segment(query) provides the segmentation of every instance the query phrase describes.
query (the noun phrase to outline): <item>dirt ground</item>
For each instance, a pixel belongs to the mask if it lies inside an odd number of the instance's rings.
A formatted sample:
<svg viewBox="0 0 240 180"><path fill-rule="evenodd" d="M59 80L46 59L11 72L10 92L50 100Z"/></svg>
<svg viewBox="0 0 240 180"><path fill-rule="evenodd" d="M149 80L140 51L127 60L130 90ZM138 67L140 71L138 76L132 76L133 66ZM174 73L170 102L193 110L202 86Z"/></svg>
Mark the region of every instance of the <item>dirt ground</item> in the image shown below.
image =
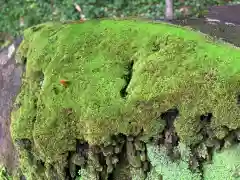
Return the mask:
<svg viewBox="0 0 240 180"><path fill-rule="evenodd" d="M12 106L14 101L17 94L20 89L21 83L21 78L22 70L20 66L17 66L13 58L8 58L8 49L4 49L0 51L0 146L0 164L2 164L6 166L9 172L13 172L13 171L17 165L18 161L17 160L17 154L14 146L12 142L10 131L10 115Z"/></svg>

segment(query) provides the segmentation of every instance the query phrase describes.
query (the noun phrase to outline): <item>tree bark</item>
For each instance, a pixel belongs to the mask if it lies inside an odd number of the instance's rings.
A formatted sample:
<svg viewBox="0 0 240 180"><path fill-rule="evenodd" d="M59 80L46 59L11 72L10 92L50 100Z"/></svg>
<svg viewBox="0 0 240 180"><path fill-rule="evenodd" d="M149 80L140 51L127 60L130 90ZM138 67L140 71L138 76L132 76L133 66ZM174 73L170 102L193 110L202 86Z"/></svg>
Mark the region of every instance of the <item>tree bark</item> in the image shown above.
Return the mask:
<svg viewBox="0 0 240 180"><path fill-rule="evenodd" d="M166 7L165 10L165 19L168 20L173 20L174 16L173 9L173 0L165 0Z"/></svg>

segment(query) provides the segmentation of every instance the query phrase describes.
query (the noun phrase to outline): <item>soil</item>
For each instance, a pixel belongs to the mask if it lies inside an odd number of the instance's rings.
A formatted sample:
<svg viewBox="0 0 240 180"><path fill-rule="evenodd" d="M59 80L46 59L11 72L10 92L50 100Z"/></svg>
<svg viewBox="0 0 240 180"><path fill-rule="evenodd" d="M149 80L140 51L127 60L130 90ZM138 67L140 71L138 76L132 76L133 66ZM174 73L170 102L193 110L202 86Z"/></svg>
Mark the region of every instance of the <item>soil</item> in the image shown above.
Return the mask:
<svg viewBox="0 0 240 180"><path fill-rule="evenodd" d="M1 146L0 151L0 164L3 164L8 170L11 174L16 168L18 163L16 150L12 142L12 140L10 132L10 121L11 109L14 101L17 94L20 89L21 84L21 80L22 68L18 65L16 65L15 60L12 58L8 58L8 49L6 48L0 51L0 142Z"/></svg>

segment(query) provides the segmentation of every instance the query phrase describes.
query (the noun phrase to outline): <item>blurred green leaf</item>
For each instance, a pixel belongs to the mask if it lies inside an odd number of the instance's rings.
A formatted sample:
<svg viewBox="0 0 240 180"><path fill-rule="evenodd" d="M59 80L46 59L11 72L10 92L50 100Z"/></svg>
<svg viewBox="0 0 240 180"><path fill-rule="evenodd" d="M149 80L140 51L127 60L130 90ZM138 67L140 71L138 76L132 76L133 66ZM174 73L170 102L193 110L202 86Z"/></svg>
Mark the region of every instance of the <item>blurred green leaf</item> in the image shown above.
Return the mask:
<svg viewBox="0 0 240 180"><path fill-rule="evenodd" d="M52 1L48 0L9 0L5 1L0 1L0 20L0 32L6 32L10 33L14 36L18 35L21 31L19 19L20 17L24 17L25 28L40 23L51 20L59 21L66 20L79 20L80 16L79 12L75 8L74 3L77 3L81 8L86 18L107 17L111 17L116 15L120 16L122 14L125 16L139 16L144 14L144 17L153 18L159 18L164 16L165 6L165 0L138 0L134 1L122 0L74 0L76 1L68 0L56 0ZM182 13L178 10L183 6L186 5L190 7L190 16L194 16L196 17L201 16L206 13L206 10L208 6L223 4L235 4L240 2L240 0L233 0L228 2L224 0L186 0L182 1L174 0L174 11L176 17L181 17ZM53 14L56 10L57 8L57 13ZM107 11L104 9L107 8Z"/></svg>

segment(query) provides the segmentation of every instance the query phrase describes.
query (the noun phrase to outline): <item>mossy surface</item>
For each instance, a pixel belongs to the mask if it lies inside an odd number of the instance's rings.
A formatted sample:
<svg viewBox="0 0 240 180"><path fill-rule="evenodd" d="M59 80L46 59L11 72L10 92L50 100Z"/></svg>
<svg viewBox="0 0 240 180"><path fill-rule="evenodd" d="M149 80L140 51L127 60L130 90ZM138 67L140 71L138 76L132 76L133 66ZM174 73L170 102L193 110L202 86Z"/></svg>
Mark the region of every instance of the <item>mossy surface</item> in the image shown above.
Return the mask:
<svg viewBox="0 0 240 180"><path fill-rule="evenodd" d="M228 149L225 149L221 152L215 152L213 155L212 163L205 163L203 167L204 173L204 180L217 180L221 179L234 180L240 180L240 145L238 144L239 145L234 145L234 146Z"/></svg>
<svg viewBox="0 0 240 180"><path fill-rule="evenodd" d="M6 168L2 166L0 166L0 179L3 180L13 180L13 177L10 176L6 170Z"/></svg>
<svg viewBox="0 0 240 180"><path fill-rule="evenodd" d="M167 150L164 146L160 147L154 147L154 146L149 144L148 146L147 144L148 156L150 161L153 167L151 171L149 173L147 177L147 180L155 180L160 179L161 175L163 180L201 180L201 173L198 171L194 172L189 169L189 159L191 155L191 153L190 149L183 144L181 144L176 148L181 151L181 158L175 161L172 160L167 154Z"/></svg>
<svg viewBox="0 0 240 180"><path fill-rule="evenodd" d="M239 110L235 100L238 92L240 83L240 50L229 45L212 42L209 38L191 30L165 24L154 24L146 22L126 20L119 21L111 20L93 21L69 24L47 23L30 28L25 31L24 40L20 47L18 54L23 61L26 59L26 71L21 92L16 103L22 104L18 110L12 113L12 134L14 139L30 138L41 155L51 162L67 151L75 151L76 139L83 139L92 144L99 144L108 141L112 135L121 133L137 135L141 132L143 136L151 137L164 129L164 121L159 118L161 113L175 106L179 109L180 115L175 123L176 130L181 140L188 144L194 144L202 138L198 133L200 127L199 116L209 111L214 115L211 124L212 128L216 129L224 125L232 129L240 127ZM59 81L63 79L69 81L68 87L62 86ZM41 82L41 74L43 74L43 82Z"/></svg>

